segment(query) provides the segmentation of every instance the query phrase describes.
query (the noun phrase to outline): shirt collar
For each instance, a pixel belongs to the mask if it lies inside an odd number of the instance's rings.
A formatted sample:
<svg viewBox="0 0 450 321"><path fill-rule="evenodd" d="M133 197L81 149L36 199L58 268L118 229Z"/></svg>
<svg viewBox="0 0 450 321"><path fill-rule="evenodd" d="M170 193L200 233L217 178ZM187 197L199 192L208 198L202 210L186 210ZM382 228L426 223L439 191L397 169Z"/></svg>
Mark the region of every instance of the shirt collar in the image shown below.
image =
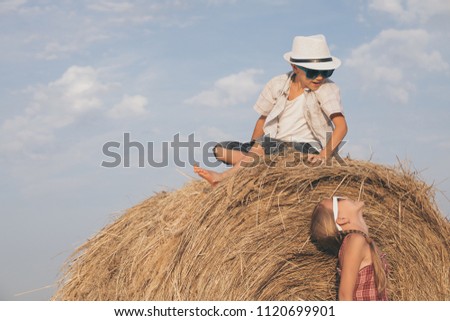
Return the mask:
<svg viewBox="0 0 450 321"><path fill-rule="evenodd" d="M295 77L295 73L292 71L291 70L288 74L288 78L283 89L283 95L287 96L286 97L289 95L290 85L293 80ZM311 92L311 89L307 88L304 88L304 91L307 93Z"/></svg>

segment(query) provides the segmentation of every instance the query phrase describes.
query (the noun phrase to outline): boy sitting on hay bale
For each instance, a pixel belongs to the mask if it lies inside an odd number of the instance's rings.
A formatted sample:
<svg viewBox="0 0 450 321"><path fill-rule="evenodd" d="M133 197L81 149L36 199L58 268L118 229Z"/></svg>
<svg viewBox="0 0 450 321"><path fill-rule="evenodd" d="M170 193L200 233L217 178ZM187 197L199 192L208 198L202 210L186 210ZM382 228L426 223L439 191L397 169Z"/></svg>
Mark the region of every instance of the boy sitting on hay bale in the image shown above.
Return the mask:
<svg viewBox="0 0 450 321"><path fill-rule="evenodd" d="M255 157L278 152L287 145L292 147L297 151L308 155L308 161L314 164L331 157L347 133L347 125L344 117L338 85L328 79L341 63L339 59L332 56L323 35L298 36L293 39L292 51L286 53L283 57L292 66L292 71L274 78L267 83L253 108L261 115L256 123L250 144L230 141L217 144L214 149L214 154L218 160L233 167L225 172L220 173L194 166L194 172L206 180L213 186L232 174L246 162L252 161ZM332 133L330 139L326 139L328 133Z"/></svg>

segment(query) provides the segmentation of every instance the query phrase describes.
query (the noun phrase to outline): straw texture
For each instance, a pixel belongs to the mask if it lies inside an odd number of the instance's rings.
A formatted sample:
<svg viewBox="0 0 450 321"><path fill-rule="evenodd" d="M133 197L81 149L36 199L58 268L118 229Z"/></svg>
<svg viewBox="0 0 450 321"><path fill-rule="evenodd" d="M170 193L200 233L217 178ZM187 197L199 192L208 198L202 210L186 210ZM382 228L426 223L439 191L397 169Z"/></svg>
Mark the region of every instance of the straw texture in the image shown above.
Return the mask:
<svg viewBox="0 0 450 321"><path fill-rule="evenodd" d="M294 154L259 160L255 166L244 168L212 190L204 181L195 181L176 191L158 193L132 208L76 250L63 269L60 285L53 300L335 300L337 291L336 269L337 259L319 251L309 239L310 214L319 200L336 194L366 201L365 216L372 237L386 255L390 266L388 291L391 300L450 300L450 255L449 250L450 222L438 211L433 198L433 190L417 178L415 174L400 168L392 168L363 161L345 159L346 165L308 167Z"/></svg>

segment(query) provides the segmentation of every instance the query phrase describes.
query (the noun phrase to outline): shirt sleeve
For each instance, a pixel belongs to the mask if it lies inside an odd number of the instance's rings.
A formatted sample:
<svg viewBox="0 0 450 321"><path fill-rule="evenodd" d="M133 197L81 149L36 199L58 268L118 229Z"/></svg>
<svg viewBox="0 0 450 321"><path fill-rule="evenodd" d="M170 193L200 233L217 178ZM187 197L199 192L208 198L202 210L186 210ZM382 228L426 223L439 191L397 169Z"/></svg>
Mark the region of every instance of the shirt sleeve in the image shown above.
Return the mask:
<svg viewBox="0 0 450 321"><path fill-rule="evenodd" d="M276 102L276 100L280 93L278 87L279 80L277 76L268 82L263 89L258 98L254 106L253 107L256 112L263 116L267 116L273 108Z"/></svg>
<svg viewBox="0 0 450 321"><path fill-rule="evenodd" d="M316 92L316 96L324 113L329 117L333 114L338 113L343 114L343 107L341 102L340 91L338 86L333 82L329 81L322 85Z"/></svg>

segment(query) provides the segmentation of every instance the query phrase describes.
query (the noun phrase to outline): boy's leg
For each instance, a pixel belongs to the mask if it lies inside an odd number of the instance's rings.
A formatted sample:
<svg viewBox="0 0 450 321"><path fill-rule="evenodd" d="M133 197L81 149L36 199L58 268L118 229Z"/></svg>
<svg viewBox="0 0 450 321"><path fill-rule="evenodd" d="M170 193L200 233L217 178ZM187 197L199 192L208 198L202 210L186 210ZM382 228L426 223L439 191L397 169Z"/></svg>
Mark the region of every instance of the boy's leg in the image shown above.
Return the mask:
<svg viewBox="0 0 450 321"><path fill-rule="evenodd" d="M216 159L228 165L233 165L233 166L238 163L244 158L246 154L243 152L239 150L228 149L224 148L218 145L214 148L214 152Z"/></svg>
<svg viewBox="0 0 450 321"><path fill-rule="evenodd" d="M226 142L221 142L216 145L213 150L216 159L228 165L232 165L233 166L242 161L244 157L250 150L253 144L254 143L243 143L235 141L224 141Z"/></svg>
<svg viewBox="0 0 450 321"><path fill-rule="evenodd" d="M237 156L233 161L235 161L234 165L229 169L221 173L216 172L211 170L204 169L194 165L194 172L196 173L210 183L214 187L221 181L227 177L233 174L241 167L242 163L247 162L251 162L255 159L253 158L264 154L264 148L258 144L256 144L251 147L248 153L237 151L242 154ZM237 162L237 158L241 159Z"/></svg>

